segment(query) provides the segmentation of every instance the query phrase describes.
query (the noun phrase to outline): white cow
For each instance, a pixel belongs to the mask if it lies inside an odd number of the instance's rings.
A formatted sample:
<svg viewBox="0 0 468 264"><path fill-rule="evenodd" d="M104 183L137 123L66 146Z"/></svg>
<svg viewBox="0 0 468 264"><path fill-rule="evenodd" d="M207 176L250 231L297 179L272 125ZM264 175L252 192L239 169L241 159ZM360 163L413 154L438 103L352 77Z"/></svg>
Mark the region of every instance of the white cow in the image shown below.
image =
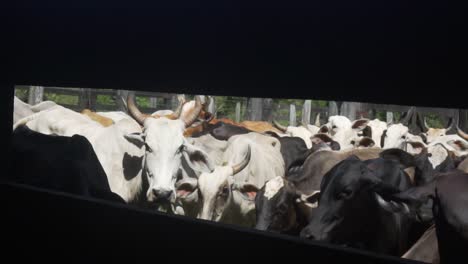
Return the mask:
<svg viewBox="0 0 468 264"><path fill-rule="evenodd" d="M284 175L284 161L281 155L280 148L280 142L276 138L255 133L232 136L228 141L228 147L223 155L223 164L216 167L214 171L210 173L203 173L199 176L198 183L192 182L192 186L188 187L191 184L186 182L183 184L185 192L183 198L198 202L199 207L198 217L202 219L252 226L255 224L255 206L254 201L256 193L268 180L280 175ZM185 190L192 190L188 192Z"/></svg>
<svg viewBox="0 0 468 264"><path fill-rule="evenodd" d="M354 143L360 137L359 132L363 130L368 124L370 120L368 119L361 119L351 122L347 117L343 116L336 115L334 116L330 116L327 123L319 129L323 133L329 133L334 141L339 142L341 150L351 149L354 148Z"/></svg>
<svg viewBox="0 0 468 264"><path fill-rule="evenodd" d="M284 136L297 137L303 139L308 149L310 149L312 146L311 138L314 134L310 131L308 127L301 126L297 127L293 126L288 126L286 127L281 125L277 122L273 120L273 125L279 130L285 134L281 135L278 135L284 137Z"/></svg>
<svg viewBox="0 0 468 264"><path fill-rule="evenodd" d="M453 125L453 119L451 119L447 128L435 128L429 127L426 121L426 118L424 118L424 125L426 129L426 132L422 133L425 137L425 140L427 144L429 144L435 141L437 138L445 136L448 131L450 131Z"/></svg>
<svg viewBox="0 0 468 264"><path fill-rule="evenodd" d="M142 132L128 134L118 126L103 127L99 124L80 114L68 109L59 106L43 111L37 115L19 121L16 125L25 124L33 130L46 134L54 134L66 136L77 134L85 136L91 143L108 177L111 190L118 194L128 202L135 201L142 191L148 202L160 204L175 201L175 182L180 169L181 159L185 159L194 170L210 172L213 167L206 153L187 142L183 135L184 130L197 118L201 108L200 102L196 110L179 119L171 120L163 117L157 119L141 113L134 104L134 97L130 94L127 104L130 112L137 122L143 126ZM148 190L142 190L142 172L146 176L149 184Z"/></svg>
<svg viewBox="0 0 468 264"><path fill-rule="evenodd" d="M31 105L24 102L15 96L14 97L14 101L13 120L13 124L17 122L21 119L43 110L45 110L54 106L58 104L52 101L45 101L35 105Z"/></svg>
<svg viewBox="0 0 468 264"><path fill-rule="evenodd" d="M371 137L375 144L377 146L382 148L383 146L381 143L382 136L385 130L387 130L388 126L389 125L385 122L381 121L378 119L376 119L369 121L368 124L367 124L370 129L371 133Z"/></svg>

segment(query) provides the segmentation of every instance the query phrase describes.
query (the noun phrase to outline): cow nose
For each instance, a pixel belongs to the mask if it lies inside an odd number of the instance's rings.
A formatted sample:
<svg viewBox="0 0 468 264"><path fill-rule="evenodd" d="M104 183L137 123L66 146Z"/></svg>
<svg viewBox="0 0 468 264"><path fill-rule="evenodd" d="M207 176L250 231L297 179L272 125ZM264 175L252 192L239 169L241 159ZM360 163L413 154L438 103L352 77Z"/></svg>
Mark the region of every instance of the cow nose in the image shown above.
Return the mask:
<svg viewBox="0 0 468 264"><path fill-rule="evenodd" d="M153 189L152 192L156 199L161 200L169 200L169 199L172 194L172 190L159 190Z"/></svg>

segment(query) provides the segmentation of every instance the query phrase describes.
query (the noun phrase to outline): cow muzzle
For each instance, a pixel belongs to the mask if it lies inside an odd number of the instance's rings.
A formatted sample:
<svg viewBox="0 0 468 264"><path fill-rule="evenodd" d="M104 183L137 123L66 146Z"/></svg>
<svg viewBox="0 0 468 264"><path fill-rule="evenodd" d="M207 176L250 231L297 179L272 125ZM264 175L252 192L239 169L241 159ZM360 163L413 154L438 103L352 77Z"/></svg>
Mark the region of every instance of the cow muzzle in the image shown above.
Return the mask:
<svg viewBox="0 0 468 264"><path fill-rule="evenodd" d="M149 191L148 193L148 197L147 197L149 202L171 202L175 199L174 194L175 193L171 190L159 189L151 189L150 193Z"/></svg>

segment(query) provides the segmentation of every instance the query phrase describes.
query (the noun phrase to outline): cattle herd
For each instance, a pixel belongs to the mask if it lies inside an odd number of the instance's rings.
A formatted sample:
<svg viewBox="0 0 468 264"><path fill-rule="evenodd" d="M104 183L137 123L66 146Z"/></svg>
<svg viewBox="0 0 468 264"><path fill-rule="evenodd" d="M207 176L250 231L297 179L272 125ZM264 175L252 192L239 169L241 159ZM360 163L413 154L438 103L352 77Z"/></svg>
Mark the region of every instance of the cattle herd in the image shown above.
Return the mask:
<svg viewBox="0 0 468 264"><path fill-rule="evenodd" d="M454 124L444 129L429 127L426 122L419 122L422 133L408 123L411 118L423 119L410 108L396 124L366 119L351 120L343 116L330 116L327 123L320 125L318 117L313 125L283 126L276 122L246 121L238 123L228 119L217 119L207 109L210 98L197 96L191 102L179 97L179 107L174 110L161 110L151 114L142 113L135 104L134 96L130 94L126 100L128 112L94 112L84 109L80 114L48 100L32 107L15 97L12 148L17 174L8 176L14 181L95 198L130 204L147 209L208 220L251 227L261 230L280 233L401 257L433 263L453 263L458 259L468 260L468 158L468 135Z"/></svg>

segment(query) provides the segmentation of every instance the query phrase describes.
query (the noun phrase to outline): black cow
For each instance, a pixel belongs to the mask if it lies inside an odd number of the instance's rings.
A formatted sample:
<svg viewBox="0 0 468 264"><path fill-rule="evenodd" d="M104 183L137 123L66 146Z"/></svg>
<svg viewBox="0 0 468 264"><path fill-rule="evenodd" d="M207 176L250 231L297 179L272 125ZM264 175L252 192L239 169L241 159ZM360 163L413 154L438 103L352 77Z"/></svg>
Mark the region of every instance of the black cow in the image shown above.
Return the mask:
<svg viewBox="0 0 468 264"><path fill-rule="evenodd" d="M124 203L124 200L119 196L111 191L109 185L107 177L91 145L87 139L82 136L76 135L69 137L50 135L45 135L31 130L25 126L20 126L13 131L11 145L12 164L14 174L4 175L3 179L8 181L35 186L47 189L114 201Z"/></svg>
<svg viewBox="0 0 468 264"><path fill-rule="evenodd" d="M257 229L290 234L299 234L299 231L306 226L311 213L317 205L317 201L319 194L320 184L324 175L337 164L350 156L355 155L364 160L378 157L381 149L359 149L340 152L327 150L314 152L314 148L320 146L330 149L328 145L323 141L318 144L314 143L314 147L308 151L313 152L309 155L298 173L289 173L285 179L282 179L282 187L274 191L274 197L265 196L265 192L270 192L267 189L271 180L257 193L256 199L256 203ZM295 224L292 223L295 218Z"/></svg>
<svg viewBox="0 0 468 264"><path fill-rule="evenodd" d="M433 201L432 215L435 223L440 259L440 264L449 263L458 263L468 260L468 173L458 170L454 170L448 173L438 174L434 181L422 186L415 187L400 193L392 195L386 200L381 200L381 206L387 210L394 212L403 212L419 221L420 215L420 208L429 200Z"/></svg>
<svg viewBox="0 0 468 264"><path fill-rule="evenodd" d="M253 131L246 128L226 123L225 123L221 121L214 124L210 124L206 122L202 124L204 125L203 131L194 133L191 137L199 137L205 135L209 133L210 134L215 138L219 140L227 140L234 135L245 134L249 133Z"/></svg>
<svg viewBox="0 0 468 264"><path fill-rule="evenodd" d="M290 174L295 174L299 173L306 159L315 149L308 149L306 144L305 144L304 140L298 137L288 137L290 136L280 137L276 132L269 131L264 134L270 135L278 139L281 145L280 149L283 159L285 163L285 167L286 177Z"/></svg>
<svg viewBox="0 0 468 264"><path fill-rule="evenodd" d="M414 179L414 183L417 187L428 183L432 181L437 173L448 172L456 168L457 164L459 163L458 159L449 153L448 154L446 159L440 164L434 168L433 167L428 158L433 154L427 152L427 148L420 146L423 149L420 153L413 156L405 151L400 149L388 149L381 152L380 155L382 158L389 159L393 159L399 162L406 168L411 167L415 167ZM413 147L420 143L414 142Z"/></svg>
<svg viewBox="0 0 468 264"><path fill-rule="evenodd" d="M396 161L379 158L362 161L356 156L352 156L337 164L323 177L321 185L318 206L312 213L309 225L301 231L301 237L360 248L390 255L400 256L409 248L408 235L410 219L403 214L391 213L381 208L377 200L377 194L384 196L394 193L398 190L406 190L412 186L409 177L403 170L402 166Z"/></svg>
<svg viewBox="0 0 468 264"><path fill-rule="evenodd" d="M255 229L293 235L298 235L301 230L308 224L310 215L312 211L317 205L318 191L307 195L299 191L295 183L282 177L278 177L266 183L258 192L255 199L256 224ZM273 191L274 193L269 195L271 192L269 184L275 181L281 183L280 187Z"/></svg>

